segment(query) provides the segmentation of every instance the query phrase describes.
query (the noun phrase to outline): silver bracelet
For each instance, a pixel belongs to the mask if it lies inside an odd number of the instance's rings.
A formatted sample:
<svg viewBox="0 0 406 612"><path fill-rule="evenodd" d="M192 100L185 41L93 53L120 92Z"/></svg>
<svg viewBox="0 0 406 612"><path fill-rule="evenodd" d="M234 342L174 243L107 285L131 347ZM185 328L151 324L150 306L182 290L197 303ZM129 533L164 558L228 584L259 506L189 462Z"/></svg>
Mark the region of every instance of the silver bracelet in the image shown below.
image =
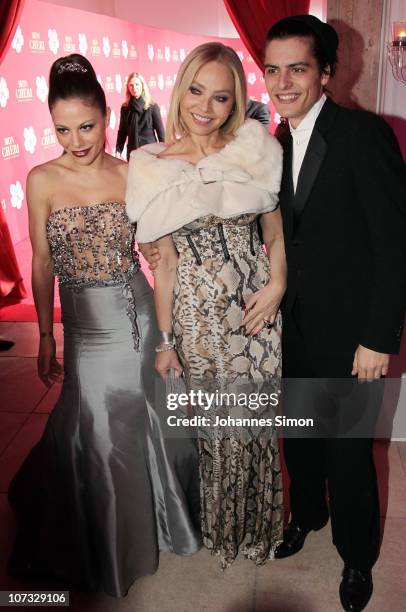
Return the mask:
<svg viewBox="0 0 406 612"><path fill-rule="evenodd" d="M161 330L160 335L161 333L162 343L167 344L173 344L174 342L173 333L171 332L162 331Z"/></svg>
<svg viewBox="0 0 406 612"><path fill-rule="evenodd" d="M155 347L155 352L160 353L160 352L164 352L175 349L175 343L173 342L162 342L161 344Z"/></svg>

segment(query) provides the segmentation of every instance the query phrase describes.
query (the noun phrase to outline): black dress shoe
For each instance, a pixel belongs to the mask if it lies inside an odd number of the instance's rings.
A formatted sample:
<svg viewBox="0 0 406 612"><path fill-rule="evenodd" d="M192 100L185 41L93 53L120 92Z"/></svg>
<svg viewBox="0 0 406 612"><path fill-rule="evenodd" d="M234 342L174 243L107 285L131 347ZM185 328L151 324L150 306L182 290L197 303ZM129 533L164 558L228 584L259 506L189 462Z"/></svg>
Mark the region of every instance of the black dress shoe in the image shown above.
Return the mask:
<svg viewBox="0 0 406 612"><path fill-rule="evenodd" d="M305 529L292 522L288 526L284 531L284 540L277 548L275 552L275 558L280 559L288 557L295 554L301 550L304 544L306 538L310 531L317 531L326 525L327 521L321 525L311 529Z"/></svg>
<svg viewBox="0 0 406 612"><path fill-rule="evenodd" d="M371 571L363 571L352 568L348 566L344 566L342 582L339 589L340 599L343 609L347 612L360 612L366 607L371 597L373 589L373 584Z"/></svg>

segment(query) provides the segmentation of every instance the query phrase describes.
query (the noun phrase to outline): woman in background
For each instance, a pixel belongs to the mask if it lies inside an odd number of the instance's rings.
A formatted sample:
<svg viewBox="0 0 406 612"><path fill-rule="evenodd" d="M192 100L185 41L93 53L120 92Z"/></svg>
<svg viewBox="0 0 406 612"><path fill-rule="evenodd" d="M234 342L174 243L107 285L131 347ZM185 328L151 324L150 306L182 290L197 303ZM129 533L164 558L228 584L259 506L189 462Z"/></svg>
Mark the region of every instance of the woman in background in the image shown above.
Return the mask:
<svg viewBox="0 0 406 612"><path fill-rule="evenodd" d="M57 60L51 68L48 102L57 137L65 152L61 156L34 168L28 176L27 189L31 241L33 249L33 289L39 324L38 372L45 384L50 385L60 374L53 331L54 274L58 275L64 332L64 381L61 395L49 418L42 438L25 461L11 484L8 498L18 517L18 535L8 570L13 574L57 578L68 587L89 590L101 589L117 598L125 595L135 578L156 572L160 548L187 555L198 550L200 538L195 525L198 512L197 453L191 440L164 440L159 412L167 413L163 396L160 401L153 370L154 347L159 337L154 312L152 291L141 271L137 254L133 248L134 229L126 215L124 201L128 165L105 152L106 127L110 118L105 96L90 63L83 56L74 54Z"/></svg>
<svg viewBox="0 0 406 612"><path fill-rule="evenodd" d="M167 127L167 144L148 145L131 156L126 202L129 217L138 223L136 237L140 244L156 241L161 257L154 272L156 308L161 341L157 347L156 369L165 378L171 370L184 371L188 388L209 393L238 391L244 401L248 391L279 390L281 371L281 321L278 309L285 290L286 269L281 217L277 207L282 167L282 151L278 142L255 119L244 122L246 107L246 84L242 65L234 50L219 43L206 43L190 52L180 68L172 95ZM257 564L264 563L281 541L283 522L282 485L279 454L275 431L271 426L233 426L233 416L254 417L264 410L251 410L232 405L196 406L199 416L211 419L211 424L199 430L201 524L204 544L219 556L223 568L231 564L240 550ZM257 219L260 215L267 256L258 237ZM217 416L232 419L230 427L218 427Z"/></svg>
<svg viewBox="0 0 406 612"><path fill-rule="evenodd" d="M121 108L120 119L116 147L116 151L121 154L127 139L127 161L132 151L146 144L157 142L163 142L165 139L165 133L158 105L152 101L148 86L143 76L137 72L134 72L129 75L127 82L126 95L126 99Z"/></svg>

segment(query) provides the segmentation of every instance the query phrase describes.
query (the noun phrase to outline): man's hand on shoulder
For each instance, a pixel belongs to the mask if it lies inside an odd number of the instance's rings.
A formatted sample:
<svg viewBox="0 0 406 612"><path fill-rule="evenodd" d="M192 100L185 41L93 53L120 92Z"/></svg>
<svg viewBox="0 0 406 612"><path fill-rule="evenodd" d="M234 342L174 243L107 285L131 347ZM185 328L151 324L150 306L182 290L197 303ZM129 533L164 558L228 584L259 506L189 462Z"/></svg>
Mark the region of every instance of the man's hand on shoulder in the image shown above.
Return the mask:
<svg viewBox="0 0 406 612"><path fill-rule="evenodd" d="M372 381L386 375L388 371L389 361L389 354L381 353L365 347L359 344L354 356L353 366L351 374L363 380Z"/></svg>

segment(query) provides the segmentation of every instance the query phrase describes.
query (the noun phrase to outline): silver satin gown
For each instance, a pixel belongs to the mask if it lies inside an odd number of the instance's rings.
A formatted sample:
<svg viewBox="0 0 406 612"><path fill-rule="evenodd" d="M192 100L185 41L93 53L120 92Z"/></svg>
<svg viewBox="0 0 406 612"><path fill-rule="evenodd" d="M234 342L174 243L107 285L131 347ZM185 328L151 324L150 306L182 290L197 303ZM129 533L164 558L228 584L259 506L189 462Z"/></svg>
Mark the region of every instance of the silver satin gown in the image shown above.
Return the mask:
<svg viewBox="0 0 406 612"><path fill-rule="evenodd" d="M158 343L152 291L139 267L138 256L133 250L134 229L126 217L124 204L107 203L84 207L62 208L51 213L47 228L56 273L59 279L64 335L64 362L65 376L61 395L49 418L43 437L30 453L11 484L8 498L18 517L18 534L9 566L10 574L56 578L73 589L102 590L115 597L124 597L135 578L156 572L160 549L186 555L196 552L200 548L198 462L195 441L185 436L176 438L164 436L167 412L164 394L154 370L154 347Z"/></svg>

